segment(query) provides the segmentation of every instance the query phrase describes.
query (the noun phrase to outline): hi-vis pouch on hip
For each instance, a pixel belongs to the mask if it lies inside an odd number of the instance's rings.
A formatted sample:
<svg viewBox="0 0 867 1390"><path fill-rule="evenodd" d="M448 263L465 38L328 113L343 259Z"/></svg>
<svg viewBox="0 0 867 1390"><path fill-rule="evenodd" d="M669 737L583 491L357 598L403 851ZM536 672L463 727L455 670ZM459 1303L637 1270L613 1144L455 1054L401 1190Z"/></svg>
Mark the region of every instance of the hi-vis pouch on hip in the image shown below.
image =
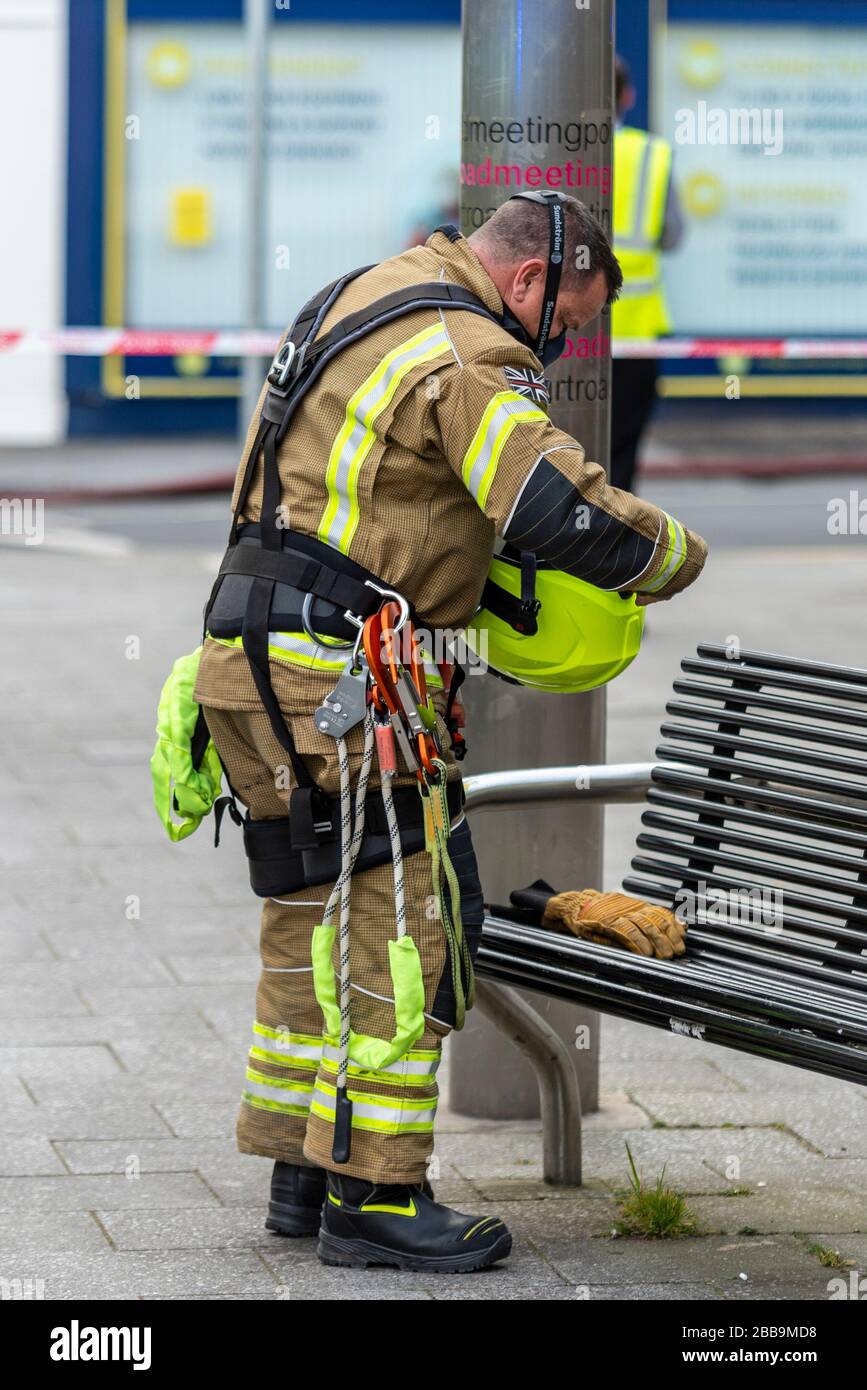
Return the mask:
<svg viewBox="0 0 867 1390"><path fill-rule="evenodd" d="M222 765L211 738L200 707L193 694L202 649L201 645L192 653L176 660L161 693L157 718L157 741L150 762L155 808L171 840L177 842L193 833L218 800L222 789Z"/></svg>

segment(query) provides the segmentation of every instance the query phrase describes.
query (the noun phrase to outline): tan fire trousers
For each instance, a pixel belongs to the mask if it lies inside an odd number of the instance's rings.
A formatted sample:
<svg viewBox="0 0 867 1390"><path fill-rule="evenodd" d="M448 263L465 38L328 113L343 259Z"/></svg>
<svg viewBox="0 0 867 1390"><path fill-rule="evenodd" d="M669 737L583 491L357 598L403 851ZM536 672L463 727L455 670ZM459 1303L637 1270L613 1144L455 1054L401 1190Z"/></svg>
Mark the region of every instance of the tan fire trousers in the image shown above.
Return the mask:
<svg viewBox="0 0 867 1390"><path fill-rule="evenodd" d="M264 900L261 921L261 971L237 1132L239 1150L288 1162L324 1167L374 1182L422 1183L432 1150L441 1044L456 1020L445 932L436 907L429 856L423 850L404 859L408 932L416 942L424 979L426 1029L401 1059L377 1072L350 1063L348 1089L353 1107L350 1159L342 1165L332 1162L337 1050L323 1035L323 1017L314 993L310 943L313 928L322 921L331 883ZM387 942L396 936L392 865L388 863L353 875L350 925L351 1025L354 1032L389 1039L396 1030ZM255 821L287 816L288 792L274 771L285 767L286 754L274 735L265 713L205 708L206 719L231 785ZM481 931L483 903L469 827L462 816L453 825L448 848L458 877L464 930L474 956ZM317 783L332 796L340 786L336 743L333 758L317 757L314 773ZM349 743L353 791L360 761L359 730ZM380 797L380 788L372 776L367 796Z"/></svg>

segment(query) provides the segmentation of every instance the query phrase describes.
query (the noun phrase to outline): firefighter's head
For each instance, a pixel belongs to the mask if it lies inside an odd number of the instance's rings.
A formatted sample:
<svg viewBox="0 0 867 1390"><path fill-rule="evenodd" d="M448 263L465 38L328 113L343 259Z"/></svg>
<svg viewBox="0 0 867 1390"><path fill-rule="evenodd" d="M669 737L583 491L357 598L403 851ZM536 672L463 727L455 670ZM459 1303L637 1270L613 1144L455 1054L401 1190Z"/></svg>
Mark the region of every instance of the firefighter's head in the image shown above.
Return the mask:
<svg viewBox="0 0 867 1390"><path fill-rule="evenodd" d="M504 326L531 346L545 363L556 359L564 349L566 332L580 330L616 299L622 284L622 272L601 224L583 203L565 195L534 198L525 195L508 199L469 239L470 245L498 289L505 307Z"/></svg>

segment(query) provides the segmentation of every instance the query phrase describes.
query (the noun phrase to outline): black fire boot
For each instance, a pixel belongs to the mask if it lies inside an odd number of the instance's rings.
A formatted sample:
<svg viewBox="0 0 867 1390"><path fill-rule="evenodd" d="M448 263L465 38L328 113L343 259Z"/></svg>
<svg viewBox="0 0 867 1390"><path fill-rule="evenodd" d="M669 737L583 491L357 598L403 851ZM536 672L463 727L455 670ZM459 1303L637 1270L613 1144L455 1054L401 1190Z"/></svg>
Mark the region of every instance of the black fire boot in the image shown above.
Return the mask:
<svg viewBox="0 0 867 1390"><path fill-rule="evenodd" d="M377 1264L415 1271L453 1273L480 1270L509 1255L512 1242L510 1233L500 1218L467 1216L435 1202L417 1185L378 1185L329 1172L317 1255L324 1264L361 1268Z"/></svg>
<svg viewBox="0 0 867 1390"><path fill-rule="evenodd" d="M326 1174L324 1169L276 1161L272 1176L268 1216L265 1225L267 1229L281 1235L292 1236L315 1236L319 1230L326 1191Z"/></svg>

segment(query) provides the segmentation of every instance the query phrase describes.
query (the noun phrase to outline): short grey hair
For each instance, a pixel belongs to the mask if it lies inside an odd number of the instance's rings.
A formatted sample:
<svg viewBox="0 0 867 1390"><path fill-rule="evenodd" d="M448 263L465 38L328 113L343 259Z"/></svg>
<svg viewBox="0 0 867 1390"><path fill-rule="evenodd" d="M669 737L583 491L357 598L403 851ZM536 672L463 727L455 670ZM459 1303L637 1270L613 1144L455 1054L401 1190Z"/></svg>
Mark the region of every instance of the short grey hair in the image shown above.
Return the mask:
<svg viewBox="0 0 867 1390"><path fill-rule="evenodd" d="M617 298L623 282L622 271L602 225L586 205L571 196L561 195L565 224L565 247L563 269L563 287L569 289L579 288L603 271L607 284L609 305ZM549 210L539 202L523 198L512 198L503 203L484 224L470 235L469 241L484 247L495 263L506 266L517 265L529 258L547 259L549 243ZM579 260L578 251L586 253Z"/></svg>

